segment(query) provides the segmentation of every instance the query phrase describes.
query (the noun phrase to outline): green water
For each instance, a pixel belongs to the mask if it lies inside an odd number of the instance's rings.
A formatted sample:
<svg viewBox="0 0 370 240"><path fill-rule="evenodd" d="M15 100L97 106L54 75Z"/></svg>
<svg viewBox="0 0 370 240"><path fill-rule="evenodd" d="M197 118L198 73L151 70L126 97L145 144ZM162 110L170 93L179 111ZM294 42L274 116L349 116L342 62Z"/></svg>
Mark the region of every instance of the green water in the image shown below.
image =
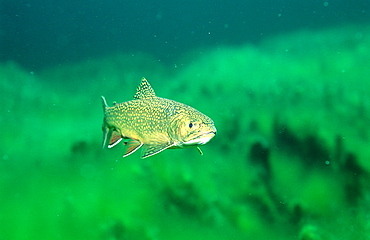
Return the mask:
<svg viewBox="0 0 370 240"><path fill-rule="evenodd" d="M200 49L187 54L176 65L167 66L146 55L117 55L48 69L42 72L27 72L15 63L9 62L0 64L1 113L0 210L0 239L151 239L296 239L301 240L370 239L369 131L370 113L370 27L346 27L318 31L302 31L268 39L256 46L222 47L211 49ZM179 150L168 150L142 161L138 152L123 159L124 146L101 150L102 135L101 128L103 114L99 97L104 94L109 102L131 100L141 77L146 77L158 95L188 104L207 114L215 121L219 133L210 143L202 148L203 156L194 148Z"/></svg>

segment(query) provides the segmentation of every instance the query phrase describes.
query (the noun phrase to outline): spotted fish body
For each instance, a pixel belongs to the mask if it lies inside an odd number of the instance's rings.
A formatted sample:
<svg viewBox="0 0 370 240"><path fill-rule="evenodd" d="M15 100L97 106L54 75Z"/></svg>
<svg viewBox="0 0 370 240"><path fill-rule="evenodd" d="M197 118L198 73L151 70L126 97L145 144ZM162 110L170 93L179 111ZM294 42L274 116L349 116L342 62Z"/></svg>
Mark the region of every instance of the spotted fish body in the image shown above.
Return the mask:
<svg viewBox="0 0 370 240"><path fill-rule="evenodd" d="M147 80L143 78L138 88L133 100L121 103L114 103L113 107L108 106L104 97L102 97L104 113L103 132L103 148L108 144L108 148L112 148L123 140L127 148L126 152L122 157L126 157L142 147L142 158L149 157L162 151L169 148L180 148L194 146L202 153L199 146L205 144L211 140L217 132L212 119L193 108L187 105L168 99L157 97L154 91Z"/></svg>

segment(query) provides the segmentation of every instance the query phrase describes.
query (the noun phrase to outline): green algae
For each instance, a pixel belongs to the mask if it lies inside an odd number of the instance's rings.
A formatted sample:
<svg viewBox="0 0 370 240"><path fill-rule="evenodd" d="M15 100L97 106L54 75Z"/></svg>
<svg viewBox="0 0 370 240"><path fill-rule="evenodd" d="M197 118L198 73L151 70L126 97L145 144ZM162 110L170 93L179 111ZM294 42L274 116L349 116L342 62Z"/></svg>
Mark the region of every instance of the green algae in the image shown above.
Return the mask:
<svg viewBox="0 0 370 240"><path fill-rule="evenodd" d="M370 100L366 90L369 86L369 68L363 67L370 55L369 27L349 26L317 32L304 31L269 39L257 46L221 47L202 51L201 55L196 51L179 60L178 68L166 67L148 56L131 56L119 55L66 66L61 66L38 73L26 72L14 63L0 64L2 116L0 176L1 207L0 230L4 239L274 239L367 239L370 228L368 220L370 190L368 185L370 168L368 144L369 136ZM205 155L201 156L194 149L168 150L143 162L136 153L128 158L121 158L122 148L101 150L101 133L102 111L99 96L106 95L110 100L123 101L131 99L138 81L144 76L149 79L159 95L180 101L195 107L213 118L218 129L216 138L202 148Z"/></svg>

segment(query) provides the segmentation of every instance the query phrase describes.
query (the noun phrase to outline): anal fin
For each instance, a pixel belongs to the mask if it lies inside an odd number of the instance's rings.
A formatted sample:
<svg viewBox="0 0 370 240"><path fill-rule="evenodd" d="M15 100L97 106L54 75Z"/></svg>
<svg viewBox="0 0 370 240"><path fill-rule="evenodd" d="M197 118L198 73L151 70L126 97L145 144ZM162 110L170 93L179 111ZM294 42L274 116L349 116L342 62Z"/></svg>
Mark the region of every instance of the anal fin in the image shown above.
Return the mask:
<svg viewBox="0 0 370 240"><path fill-rule="evenodd" d="M118 144L118 143L122 141L122 136L118 131L114 130L113 130L111 134L110 140L108 146L108 148L112 148Z"/></svg>

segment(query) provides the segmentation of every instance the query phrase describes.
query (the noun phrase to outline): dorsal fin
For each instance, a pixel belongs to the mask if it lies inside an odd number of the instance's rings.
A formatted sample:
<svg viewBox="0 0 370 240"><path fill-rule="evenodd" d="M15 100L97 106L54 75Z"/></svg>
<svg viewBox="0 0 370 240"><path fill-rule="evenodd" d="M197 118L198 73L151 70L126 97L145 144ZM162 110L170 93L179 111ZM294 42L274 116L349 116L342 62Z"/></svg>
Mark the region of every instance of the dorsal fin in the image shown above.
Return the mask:
<svg viewBox="0 0 370 240"><path fill-rule="evenodd" d="M142 80L140 84L137 88L136 94L134 96L135 100L136 99L150 98L155 97L155 93L148 81L144 78L142 78Z"/></svg>

